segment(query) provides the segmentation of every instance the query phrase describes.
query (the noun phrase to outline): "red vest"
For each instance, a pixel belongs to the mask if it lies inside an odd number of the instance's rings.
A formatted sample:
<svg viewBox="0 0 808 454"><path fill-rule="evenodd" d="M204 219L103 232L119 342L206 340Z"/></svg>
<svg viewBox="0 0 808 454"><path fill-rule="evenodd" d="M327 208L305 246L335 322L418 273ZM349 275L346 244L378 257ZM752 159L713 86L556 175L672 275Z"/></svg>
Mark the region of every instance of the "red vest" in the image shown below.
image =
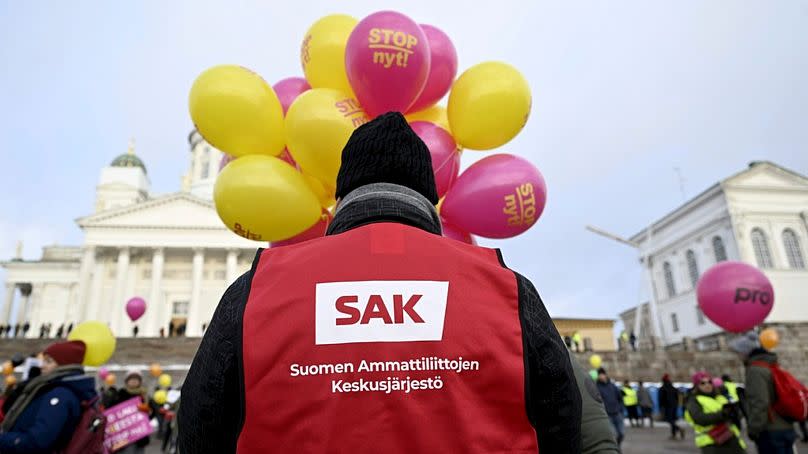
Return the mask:
<svg viewBox="0 0 808 454"><path fill-rule="evenodd" d="M243 361L246 416L238 444L239 454L272 452L327 453L525 453L538 451L536 433L526 415L523 345L515 274L501 265L496 251L443 238L403 224L383 223L360 227L341 234L262 252L256 267L243 319Z"/></svg>

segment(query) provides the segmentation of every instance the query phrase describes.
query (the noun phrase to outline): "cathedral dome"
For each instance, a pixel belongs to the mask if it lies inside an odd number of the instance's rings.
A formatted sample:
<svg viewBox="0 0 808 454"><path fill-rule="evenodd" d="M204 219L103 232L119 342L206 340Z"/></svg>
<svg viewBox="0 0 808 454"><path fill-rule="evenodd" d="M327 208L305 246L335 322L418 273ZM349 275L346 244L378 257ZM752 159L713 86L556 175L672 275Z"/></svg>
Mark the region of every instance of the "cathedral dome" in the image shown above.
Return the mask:
<svg viewBox="0 0 808 454"><path fill-rule="evenodd" d="M143 162L139 157L134 154L134 146L133 141L130 141L129 150L125 153L120 155L113 160L110 165L112 167L140 167L144 173L147 173L146 168Z"/></svg>

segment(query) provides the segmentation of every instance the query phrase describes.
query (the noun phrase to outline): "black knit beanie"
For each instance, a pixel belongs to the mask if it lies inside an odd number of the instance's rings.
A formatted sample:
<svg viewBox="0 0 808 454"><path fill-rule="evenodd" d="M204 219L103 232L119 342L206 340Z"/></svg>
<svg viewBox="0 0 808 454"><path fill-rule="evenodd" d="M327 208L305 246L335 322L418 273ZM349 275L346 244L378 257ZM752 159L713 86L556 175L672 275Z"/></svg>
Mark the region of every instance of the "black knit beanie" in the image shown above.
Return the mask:
<svg viewBox="0 0 808 454"><path fill-rule="evenodd" d="M433 205L439 203L434 177L430 152L425 144L410 127L403 115L397 112L388 112L361 126L354 131L343 149L341 165L337 179L336 198L342 198L358 187L374 183L391 183L407 187L419 193L429 200Z"/></svg>

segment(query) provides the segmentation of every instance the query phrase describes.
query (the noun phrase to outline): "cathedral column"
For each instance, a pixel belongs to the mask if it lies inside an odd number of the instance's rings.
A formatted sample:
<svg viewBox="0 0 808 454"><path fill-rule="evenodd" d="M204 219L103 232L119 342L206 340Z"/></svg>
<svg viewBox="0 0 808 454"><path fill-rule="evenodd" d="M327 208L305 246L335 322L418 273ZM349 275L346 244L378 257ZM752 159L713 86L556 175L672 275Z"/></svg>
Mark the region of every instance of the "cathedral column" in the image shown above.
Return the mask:
<svg viewBox="0 0 808 454"><path fill-rule="evenodd" d="M232 249L227 251L226 264L226 287L229 287L238 277L237 258L238 260L238 250Z"/></svg>
<svg viewBox="0 0 808 454"><path fill-rule="evenodd" d="M200 336L202 332L201 325L203 321L201 318L201 290L203 273L204 255L204 250L201 248L195 248L192 265L192 287L191 298L189 306L186 330L186 336Z"/></svg>
<svg viewBox="0 0 808 454"><path fill-rule="evenodd" d="M167 323L164 312L164 304L161 299L162 293L162 279L164 260L164 248L157 248L153 251L151 275L151 290L147 308L148 320L144 329L144 336L157 336L160 327Z"/></svg>
<svg viewBox="0 0 808 454"><path fill-rule="evenodd" d="M119 251L117 263L116 280L114 296L110 310L104 311L105 315L106 321L112 323L113 333L117 336L122 336L130 334L124 332L121 323L121 319L120 314L125 311L125 297L124 293L126 284L130 257L130 251L128 247L122 247Z"/></svg>
<svg viewBox="0 0 808 454"><path fill-rule="evenodd" d="M13 307L15 291L17 287L17 283L12 283L6 282L6 290L5 307L2 314L2 319L0 319L0 324L9 324L11 317L11 312Z"/></svg>
<svg viewBox="0 0 808 454"><path fill-rule="evenodd" d="M79 323L84 321L93 320L99 320L99 309L101 298L104 273L104 263L100 261L96 261L94 267L91 280L89 300L86 305L83 319L77 320Z"/></svg>
<svg viewBox="0 0 808 454"><path fill-rule="evenodd" d="M78 294L77 305L86 317L86 312L89 301L90 289L90 284L91 274L95 264L95 246L87 246L84 250L80 265L78 284Z"/></svg>

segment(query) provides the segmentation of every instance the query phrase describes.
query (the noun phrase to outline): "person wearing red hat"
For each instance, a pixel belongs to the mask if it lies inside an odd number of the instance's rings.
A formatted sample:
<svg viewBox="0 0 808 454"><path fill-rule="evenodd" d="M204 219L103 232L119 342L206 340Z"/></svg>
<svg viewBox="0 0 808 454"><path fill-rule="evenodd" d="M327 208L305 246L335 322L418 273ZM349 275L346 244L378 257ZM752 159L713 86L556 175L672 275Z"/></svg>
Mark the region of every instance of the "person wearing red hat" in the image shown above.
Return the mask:
<svg viewBox="0 0 808 454"><path fill-rule="evenodd" d="M26 382L23 390L9 410L0 428L0 454L56 452L65 447L70 440L82 415L81 402L93 399L96 395L93 377L84 376L82 365L87 346L81 341L68 341L51 344L42 353L41 375Z"/></svg>
<svg viewBox="0 0 808 454"><path fill-rule="evenodd" d="M746 454L746 445L741 436L739 428L732 422L739 411L736 404L730 403L728 399L717 392L711 375L704 371L694 373L692 380L694 388L687 400L685 407L685 419L695 429L695 444L700 450L702 454Z"/></svg>

